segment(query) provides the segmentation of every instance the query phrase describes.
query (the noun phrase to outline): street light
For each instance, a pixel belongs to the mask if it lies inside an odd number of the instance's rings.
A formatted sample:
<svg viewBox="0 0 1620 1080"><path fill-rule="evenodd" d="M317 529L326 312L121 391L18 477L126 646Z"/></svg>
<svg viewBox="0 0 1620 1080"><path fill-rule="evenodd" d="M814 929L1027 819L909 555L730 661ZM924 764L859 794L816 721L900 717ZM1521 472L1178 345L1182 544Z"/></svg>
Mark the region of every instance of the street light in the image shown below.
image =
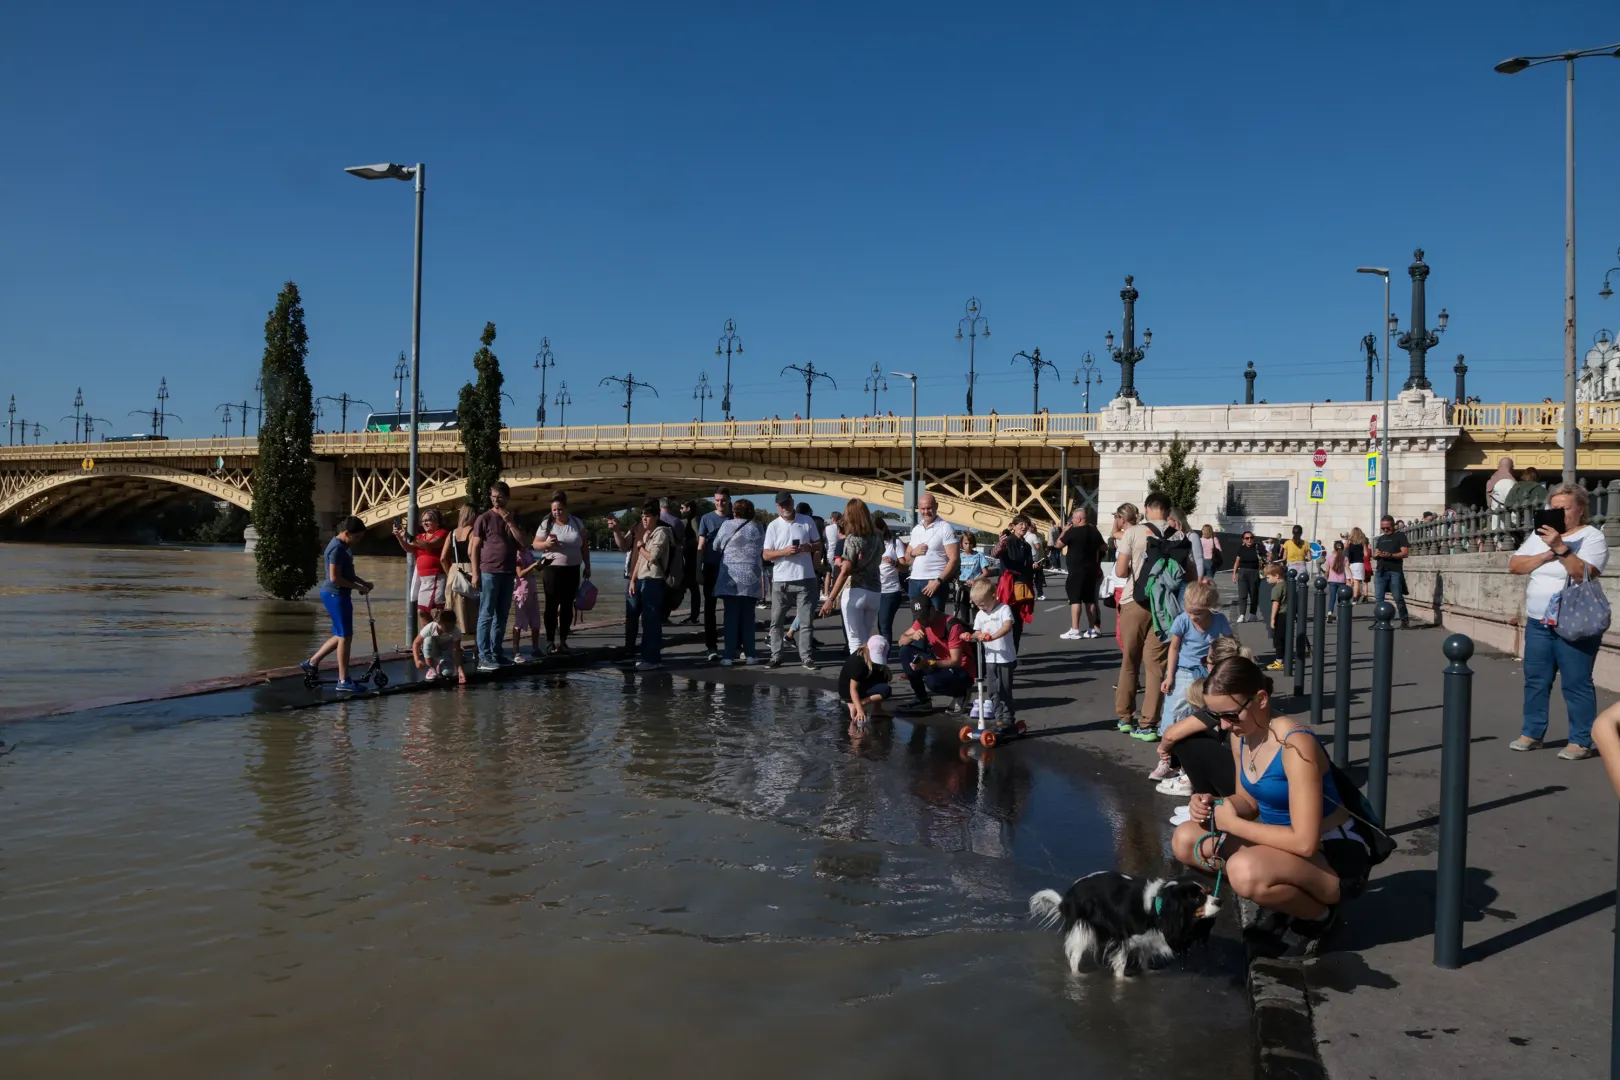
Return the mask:
<svg viewBox="0 0 1620 1080"><path fill-rule="evenodd" d="M572 404L572 399L567 387L566 380L560 383L559 390L555 396L553 402L559 408L559 426L565 426L565 411L567 406Z"/></svg>
<svg viewBox="0 0 1620 1080"><path fill-rule="evenodd" d="M1091 351L1087 350L1083 356L1080 370L1075 373L1072 380L1073 385L1083 385L1083 412L1090 414L1089 394L1093 381L1100 388L1103 382L1103 377L1100 370L1094 370L1095 358Z"/></svg>
<svg viewBox="0 0 1620 1080"><path fill-rule="evenodd" d="M543 337L540 348L535 357L534 367L541 372L541 384L539 400L536 417L538 425L543 428L546 423L546 385L547 369L555 366L555 360L549 345L549 337Z"/></svg>
<svg viewBox="0 0 1620 1080"><path fill-rule="evenodd" d="M1134 287L1132 275L1125 275L1125 287L1120 293L1124 308L1122 331L1123 341L1120 349L1115 349L1112 330L1105 335L1105 347L1111 358L1121 365L1121 383L1117 397L1140 400L1134 384L1134 367L1144 360L1146 350L1150 348L1152 336L1151 329L1145 330L1141 347L1135 346L1135 322L1134 305L1140 294Z"/></svg>
<svg viewBox="0 0 1620 1080"><path fill-rule="evenodd" d="M1620 271L1620 265L1607 271L1605 275L1603 288L1599 292L1600 297L1607 299L1613 295L1613 291L1610 285L1610 276L1615 273ZM1620 249L1617 249L1617 258L1620 258Z"/></svg>
<svg viewBox="0 0 1620 1080"><path fill-rule="evenodd" d="M713 393L705 371L703 372L693 391L693 397L699 404L700 415L698 419L700 424L705 423L705 411L706 401L712 399Z"/></svg>
<svg viewBox="0 0 1620 1080"><path fill-rule="evenodd" d="M628 430L631 423L631 412L633 393L638 389L651 389L656 396L660 396L652 384L636 379L632 373L627 373L626 377L609 376L602 379L598 385L605 385L609 383L615 383L625 388L626 398L623 407L626 412L625 422L628 436Z"/></svg>
<svg viewBox="0 0 1620 1080"><path fill-rule="evenodd" d="M418 528L418 463L419 431L420 329L425 165L419 162L412 166L390 163L345 167L346 172L366 180L393 179L402 181L414 180L415 212L412 320L410 378L412 395L408 457L408 490L407 533L414 538ZM414 640L416 606L412 601L416 559L413 554L407 553L405 620L406 642Z"/></svg>
<svg viewBox="0 0 1620 1080"><path fill-rule="evenodd" d="M1364 267L1357 267L1357 273L1382 276L1384 284L1384 300L1382 310L1387 316L1381 316L1385 331L1384 344L1382 438L1379 466L1379 481L1378 494L1381 510L1376 516L1380 518L1388 512L1389 488L1389 421L1390 417L1389 370L1389 335L1397 325L1397 320L1390 308L1390 270L1386 267ZM1377 534L1378 521L1374 520L1373 536Z"/></svg>
<svg viewBox="0 0 1620 1080"><path fill-rule="evenodd" d="M740 356L743 351L741 339L737 336L734 320L728 318L724 324L723 333L717 342L716 356L724 354L726 361L726 374L722 397L722 408L724 419L728 421L732 419L731 390L731 360L733 352Z"/></svg>
<svg viewBox="0 0 1620 1080"><path fill-rule="evenodd" d="M784 366L779 374L785 375L788 371L793 371L804 378L806 389L806 407L804 420L809 421L811 417L811 405L813 384L816 379L827 379L836 390L836 383L829 374L824 371L818 371L812 362L808 366L792 365Z"/></svg>
<svg viewBox="0 0 1620 1080"><path fill-rule="evenodd" d="M965 327L970 345L970 369L967 377L966 412L971 417L974 412L974 392L976 380L975 367L975 345L977 336L990 336L989 325L982 315L980 303L976 297L970 297L965 306L966 315L961 319L955 336L958 341L963 340Z"/></svg>
<svg viewBox="0 0 1620 1080"><path fill-rule="evenodd" d="M918 482L917 407L917 396L918 378L916 374L890 370L889 374L909 380L911 384L912 395L910 479L903 509L909 512L911 523L915 526L918 521L917 504L919 500Z"/></svg>
<svg viewBox="0 0 1620 1080"><path fill-rule="evenodd" d="M75 399L73 403L75 410L74 416L75 422L75 442L80 442L80 429L81 423L80 419L83 409L83 405L82 386L76 389ZM67 419L66 415L62 419Z"/></svg>
<svg viewBox="0 0 1620 1080"><path fill-rule="evenodd" d="M1560 60L1565 62L1566 74L1565 295L1564 315L1565 379L1563 438L1563 481L1573 484L1576 474L1576 440L1578 360L1576 334L1575 155L1574 80L1576 59L1598 56L1620 57L1620 43L1599 48L1536 56L1522 56L1510 58L1495 65L1497 73L1513 75L1532 67Z"/></svg>
<svg viewBox="0 0 1620 1080"><path fill-rule="evenodd" d="M15 395L11 394L8 408L8 445L14 445L14 433L16 408L15 401Z"/></svg>
<svg viewBox="0 0 1620 1080"><path fill-rule="evenodd" d="M398 355L394 370L393 377L396 384L395 402L396 406L396 427L399 414L403 411L403 384L409 376L409 364L405 354L402 350Z"/></svg>
<svg viewBox="0 0 1620 1080"><path fill-rule="evenodd" d="M871 393L873 397L872 414L875 418L878 414L878 392L888 392L887 380L882 377L880 365L874 362L870 374L863 387L863 393Z"/></svg>
<svg viewBox="0 0 1620 1080"><path fill-rule="evenodd" d="M1052 368L1055 377L1060 377L1058 370L1051 362L1043 359L1040 355L1040 350L1037 346L1032 354L1021 351L1017 353L1011 358L1011 362L1016 363L1020 360L1026 361L1031 365L1033 378L1033 396L1032 413L1039 414L1039 374L1043 367Z"/></svg>
<svg viewBox="0 0 1620 1080"><path fill-rule="evenodd" d="M245 440L245 433L247 414L253 407L245 400L241 402L225 403L218 404L215 408L224 411L225 436L228 437L230 420L229 410L235 408L239 410L241 423L242 436Z"/></svg>
<svg viewBox="0 0 1620 1080"><path fill-rule="evenodd" d="M375 411L375 407L366 401L343 392L338 396L322 395L317 401L331 401L340 404L340 433L346 433L346 422L347 410L350 404L363 404L370 410Z"/></svg>

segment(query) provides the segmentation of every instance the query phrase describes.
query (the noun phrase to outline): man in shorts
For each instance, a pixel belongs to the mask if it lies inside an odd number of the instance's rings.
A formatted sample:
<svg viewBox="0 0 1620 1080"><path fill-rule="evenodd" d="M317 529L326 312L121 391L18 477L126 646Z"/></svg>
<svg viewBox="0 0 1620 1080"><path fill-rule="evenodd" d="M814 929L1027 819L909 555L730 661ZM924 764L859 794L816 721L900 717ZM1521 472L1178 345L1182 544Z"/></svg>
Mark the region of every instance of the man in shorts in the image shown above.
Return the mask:
<svg viewBox="0 0 1620 1080"><path fill-rule="evenodd" d="M334 688L341 692L355 692L360 688L349 679L348 672L354 621L351 591L357 589L367 594L374 585L356 575L351 545L364 536L365 526L361 519L351 516L343 521L336 536L330 541L323 554L324 578L320 587L321 599L331 621L332 635L309 659L301 662L300 667L307 675L316 676L322 659L336 652L339 679Z"/></svg>

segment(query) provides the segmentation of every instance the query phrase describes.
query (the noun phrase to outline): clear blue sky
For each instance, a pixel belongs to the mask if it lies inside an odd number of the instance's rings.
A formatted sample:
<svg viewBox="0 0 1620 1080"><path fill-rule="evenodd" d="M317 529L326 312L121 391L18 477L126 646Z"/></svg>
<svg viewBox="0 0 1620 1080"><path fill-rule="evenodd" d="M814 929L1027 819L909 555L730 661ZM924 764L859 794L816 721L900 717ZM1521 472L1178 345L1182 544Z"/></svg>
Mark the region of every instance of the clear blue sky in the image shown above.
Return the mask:
<svg viewBox="0 0 1620 1080"><path fill-rule="evenodd" d="M1073 365L1119 324L1122 275L1134 273L1155 344L1137 379L1149 403L1225 402L1241 395L1244 362L1253 360L1270 401L1360 397L1359 337L1377 326L1382 290L1353 267L1378 262L1398 268L1394 306L1405 324L1411 249L1428 251L1431 311L1453 315L1430 372L1446 393L1456 352L1469 354L1471 389L1489 400L1527 400L1561 392L1563 84L1557 65L1503 78L1490 70L1501 57L1620 41L1620 16L1584 2L1474 4L1053 5L1001 12L988 5L816 5L764 16L751 5L276 5L31 5L10 13L0 51L7 164L0 172L0 391L60 439L77 385L92 412L130 431L166 375L181 436L218 430L216 403L252 394L266 314L282 281L296 279L306 299L316 391L391 404L394 356L409 344L411 187L356 181L344 164L425 160L429 167L423 353L428 404L452 404L485 320L495 320L516 423L531 423L539 384L532 357L547 334L574 399L569 422L622 422L621 396L597 380L632 371L662 395L637 397L636 419L690 419L698 373L723 381L712 349L726 317L735 318L747 348L733 376L738 416L791 415L804 396L782 365L815 362L839 381L816 392L816 414L863 413L862 378L872 365L922 371L921 410L960 410L968 350L952 336L968 295L981 297L994 334L980 349L979 411L1028 409L1029 376L1008 358L1037 344L1063 375L1041 387L1054 412L1080 408ZM1620 243L1620 60L1592 59L1579 70L1580 341L1620 321L1620 302L1595 295ZM880 408L909 407L893 379Z"/></svg>

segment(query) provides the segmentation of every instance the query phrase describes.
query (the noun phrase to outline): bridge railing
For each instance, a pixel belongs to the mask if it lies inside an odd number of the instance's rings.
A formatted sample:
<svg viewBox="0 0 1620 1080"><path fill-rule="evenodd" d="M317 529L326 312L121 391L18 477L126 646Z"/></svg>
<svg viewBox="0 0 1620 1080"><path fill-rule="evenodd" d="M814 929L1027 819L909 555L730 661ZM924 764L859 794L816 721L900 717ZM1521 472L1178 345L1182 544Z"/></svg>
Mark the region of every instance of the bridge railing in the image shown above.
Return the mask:
<svg viewBox="0 0 1620 1080"><path fill-rule="evenodd" d="M1426 555L1515 550L1534 530L1534 514L1542 505L1523 504L1514 506L1472 507L1454 507L1439 513L1435 520L1405 522L1404 527L1412 554ZM1611 545L1620 545L1620 479L1583 484L1587 492L1588 514L1587 523L1601 530Z"/></svg>
<svg viewBox="0 0 1620 1080"><path fill-rule="evenodd" d="M1549 436L1563 425L1564 404L1544 401L1530 404L1467 404L1452 406L1452 422L1465 429L1503 432L1544 433ZM1620 430L1620 403L1604 402L1578 402L1575 422L1582 431L1605 430L1609 431Z"/></svg>

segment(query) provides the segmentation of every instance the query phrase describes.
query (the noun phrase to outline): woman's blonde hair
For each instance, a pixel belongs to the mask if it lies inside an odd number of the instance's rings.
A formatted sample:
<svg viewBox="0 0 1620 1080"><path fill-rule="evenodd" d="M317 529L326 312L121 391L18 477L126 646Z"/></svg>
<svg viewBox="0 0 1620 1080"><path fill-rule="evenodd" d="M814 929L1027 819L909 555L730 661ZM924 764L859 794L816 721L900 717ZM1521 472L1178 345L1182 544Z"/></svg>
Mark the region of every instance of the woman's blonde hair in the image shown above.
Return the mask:
<svg viewBox="0 0 1620 1080"><path fill-rule="evenodd" d="M1212 526L1208 524L1202 525L1201 534L1202 538L1213 538L1215 534Z"/></svg>
<svg viewBox="0 0 1620 1080"><path fill-rule="evenodd" d="M1210 650L1206 658L1206 665L1211 668L1220 663L1235 656L1239 656L1252 661L1255 657L1254 652L1240 643L1236 637L1228 635L1216 638L1211 644ZM1186 693L1186 702L1196 710L1204 708L1206 704L1204 697L1205 679L1200 678L1190 684Z"/></svg>
<svg viewBox="0 0 1620 1080"><path fill-rule="evenodd" d="M1561 495L1569 495L1574 499L1575 509L1578 520L1574 522L1566 521L1565 530L1587 523L1589 515L1589 494L1582 485L1570 483L1561 483L1549 491L1548 495L1549 507L1552 498Z"/></svg>
<svg viewBox="0 0 1620 1080"><path fill-rule="evenodd" d="M1125 519L1127 525L1134 525L1138 523L1140 518L1140 510L1133 504L1127 502L1119 505L1115 513Z"/></svg>
<svg viewBox="0 0 1620 1080"><path fill-rule="evenodd" d="M470 504L463 503L458 513L458 528L472 525L476 517L476 512Z"/></svg>
<svg viewBox="0 0 1620 1080"><path fill-rule="evenodd" d="M1368 539L1364 532L1358 526L1351 529L1349 536L1351 543L1361 545L1367 545Z"/></svg>
<svg viewBox="0 0 1620 1080"><path fill-rule="evenodd" d="M1201 581L1194 581L1186 585L1183 598L1183 608L1188 611L1214 611L1219 602L1219 590L1214 584Z"/></svg>

